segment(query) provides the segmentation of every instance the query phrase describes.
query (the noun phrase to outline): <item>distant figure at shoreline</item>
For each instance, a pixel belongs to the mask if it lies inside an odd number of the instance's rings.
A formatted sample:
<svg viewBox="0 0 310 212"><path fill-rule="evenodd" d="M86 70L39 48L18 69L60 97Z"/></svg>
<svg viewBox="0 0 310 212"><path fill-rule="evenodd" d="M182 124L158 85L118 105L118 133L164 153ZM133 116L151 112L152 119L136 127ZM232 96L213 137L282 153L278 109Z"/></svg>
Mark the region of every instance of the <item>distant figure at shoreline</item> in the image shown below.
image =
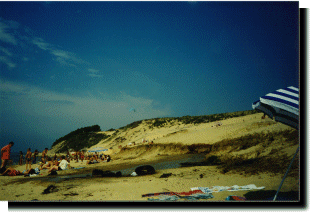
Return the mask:
<svg viewBox="0 0 310 212"><path fill-rule="evenodd" d="M37 161L36 160L38 154L38 150L36 149L33 156L33 162L31 163L36 164Z"/></svg>
<svg viewBox="0 0 310 212"><path fill-rule="evenodd" d="M41 161L44 165L46 162L47 156L48 148L45 148L45 149L42 153L41 157Z"/></svg>
<svg viewBox="0 0 310 212"><path fill-rule="evenodd" d="M23 152L21 150L20 152L19 165L23 165Z"/></svg>
<svg viewBox="0 0 310 212"><path fill-rule="evenodd" d="M25 158L26 168L26 172L28 170L28 166L29 164L29 169L31 169L31 161L32 163L31 159L32 153L31 154L31 150L32 149L28 148Z"/></svg>
<svg viewBox="0 0 310 212"><path fill-rule="evenodd" d="M14 142L10 142L8 145L4 146L1 150L1 157L2 163L1 168L5 167L3 168L5 168L8 163L10 159L10 156L11 148L14 144Z"/></svg>

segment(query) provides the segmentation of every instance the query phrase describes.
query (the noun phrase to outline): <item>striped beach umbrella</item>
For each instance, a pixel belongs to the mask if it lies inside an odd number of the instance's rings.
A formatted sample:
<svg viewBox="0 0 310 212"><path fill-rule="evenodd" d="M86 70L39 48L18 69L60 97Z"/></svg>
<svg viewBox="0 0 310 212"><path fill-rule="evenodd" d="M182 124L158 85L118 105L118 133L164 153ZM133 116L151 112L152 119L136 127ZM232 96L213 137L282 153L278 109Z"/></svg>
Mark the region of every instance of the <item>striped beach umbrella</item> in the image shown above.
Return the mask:
<svg viewBox="0 0 310 212"><path fill-rule="evenodd" d="M275 92L269 93L264 96L260 97L260 99L252 104L252 108L259 110L267 114L270 118L274 117L276 121L283 123L292 127L299 130L299 89L292 86L286 88L277 90Z"/></svg>
<svg viewBox="0 0 310 212"><path fill-rule="evenodd" d="M259 110L267 114L270 118L274 117L276 121L283 123L296 129L299 129L299 89L295 87L291 86L286 88L277 90L275 92L269 93L262 97L257 101L252 104L252 108ZM273 200L275 201L280 190L286 177L287 177L288 173L299 150L300 146L299 145L282 180Z"/></svg>

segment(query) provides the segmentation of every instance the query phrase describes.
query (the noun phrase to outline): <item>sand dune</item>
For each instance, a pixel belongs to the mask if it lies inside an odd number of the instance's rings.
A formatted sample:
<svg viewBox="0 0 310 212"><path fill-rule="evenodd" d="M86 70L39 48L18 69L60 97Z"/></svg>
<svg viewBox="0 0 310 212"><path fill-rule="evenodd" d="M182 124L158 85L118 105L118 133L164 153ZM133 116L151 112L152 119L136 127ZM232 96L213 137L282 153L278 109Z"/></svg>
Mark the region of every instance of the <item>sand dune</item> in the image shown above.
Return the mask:
<svg viewBox="0 0 310 212"><path fill-rule="evenodd" d="M162 127L150 127L150 120L144 121L136 127L131 129L120 129L116 131L97 132L111 135L108 139L103 140L89 149L100 147L108 149L113 161L106 163L101 163L88 166L84 163L72 161L70 166L77 167L87 167L80 170L69 170L59 172L59 176L74 174L89 173L94 169L115 171L147 164L155 164L161 161L172 160L173 157L178 157L201 152L208 157L212 155L230 159L239 156L249 159L260 157L263 161L280 158L288 158L283 161L287 164L280 164L277 168L284 171L279 173L257 168L257 173L247 172L246 168L253 170L250 164L240 169L233 169L226 171L217 166L196 166L171 169L158 169L155 174L135 177L129 176L120 177L72 179L56 183L42 178L48 174L45 172L35 180L21 176L13 177L1 176L1 187L0 200L23 201L37 200L41 201L58 200L89 201L112 201L116 200L129 201L147 201L143 194L169 191L180 192L189 191L193 187L228 186L254 184L258 186L265 186L265 191L273 191L277 189L281 181L284 172L290 159L295 152L298 144L286 141L282 134L269 141L265 139L247 147L238 146L238 139L242 136L287 130L293 129L270 119L261 119L261 114L253 114L221 121L221 126L216 126L218 122L185 125L179 122L168 123ZM281 190L282 192L299 191L299 176L292 174L286 180ZM223 201L229 195L247 196L249 191L230 192L226 191L213 194L214 198L200 201ZM59 188L57 192L42 195L43 190L52 184ZM171 177L165 178L159 177L166 173L171 173ZM16 166L18 170L23 170L26 166ZM55 153L55 149L48 152L51 156ZM148 140L148 143L142 143L142 139ZM150 145L150 141L155 142Z"/></svg>

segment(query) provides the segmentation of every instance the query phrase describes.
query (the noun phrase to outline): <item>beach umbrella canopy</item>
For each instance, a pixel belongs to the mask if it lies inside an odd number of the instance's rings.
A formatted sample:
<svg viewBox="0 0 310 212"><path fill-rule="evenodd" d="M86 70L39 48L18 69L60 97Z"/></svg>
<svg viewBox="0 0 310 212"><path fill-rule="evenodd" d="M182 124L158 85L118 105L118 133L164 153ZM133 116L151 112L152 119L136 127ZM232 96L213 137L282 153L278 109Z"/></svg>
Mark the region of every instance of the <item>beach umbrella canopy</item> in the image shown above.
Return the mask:
<svg viewBox="0 0 310 212"><path fill-rule="evenodd" d="M89 152L95 152L108 151L108 149L106 149L98 147L99 148L95 148L93 149L87 151Z"/></svg>
<svg viewBox="0 0 310 212"><path fill-rule="evenodd" d="M267 114L270 118L274 117L276 121L283 123L292 127L299 130L299 89L295 87L291 86L286 88L277 90L275 92L269 93L262 97L257 101L252 104L252 108L259 110ZM281 182L279 187L273 200L275 201L280 190L286 177L287 177L288 173L299 150L300 146L299 145L285 174Z"/></svg>
<svg viewBox="0 0 310 212"><path fill-rule="evenodd" d="M295 87L291 86L286 88L277 90L271 93L269 93L264 96L260 97L260 99L252 104L252 108L259 110L267 114L270 118L274 117L276 121L283 123L292 127L299 130L299 89Z"/></svg>

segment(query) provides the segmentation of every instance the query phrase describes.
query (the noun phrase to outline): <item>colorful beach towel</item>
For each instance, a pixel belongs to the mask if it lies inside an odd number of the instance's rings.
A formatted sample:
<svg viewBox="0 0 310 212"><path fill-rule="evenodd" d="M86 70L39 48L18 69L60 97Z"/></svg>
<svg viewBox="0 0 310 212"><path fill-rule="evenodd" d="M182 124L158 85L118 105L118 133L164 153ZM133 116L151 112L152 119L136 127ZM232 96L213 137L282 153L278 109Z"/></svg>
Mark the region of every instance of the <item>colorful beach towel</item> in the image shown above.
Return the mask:
<svg viewBox="0 0 310 212"><path fill-rule="evenodd" d="M211 194L205 194L197 193L195 194L182 196L178 195L159 195L158 198L148 198L149 201L176 201L180 199L184 199L194 201L196 201L200 199L206 199L213 198L215 197Z"/></svg>
<svg viewBox="0 0 310 212"><path fill-rule="evenodd" d="M200 190L205 193L219 192L222 191L237 191L246 190L259 189L263 189L266 187L256 187L256 185L252 184L248 184L250 185L240 186L236 185L232 186L221 186L203 187L197 187L191 188L192 191L196 190Z"/></svg>
<svg viewBox="0 0 310 212"><path fill-rule="evenodd" d="M234 201L244 201L247 199L245 197L235 196L230 196L232 195L228 196L225 200Z"/></svg>
<svg viewBox="0 0 310 212"><path fill-rule="evenodd" d="M196 194L202 194L204 193L200 190L192 190L194 191L184 192L165 192L155 193L143 194L142 197L158 196L161 195L171 195L169 196L175 195L186 196Z"/></svg>

